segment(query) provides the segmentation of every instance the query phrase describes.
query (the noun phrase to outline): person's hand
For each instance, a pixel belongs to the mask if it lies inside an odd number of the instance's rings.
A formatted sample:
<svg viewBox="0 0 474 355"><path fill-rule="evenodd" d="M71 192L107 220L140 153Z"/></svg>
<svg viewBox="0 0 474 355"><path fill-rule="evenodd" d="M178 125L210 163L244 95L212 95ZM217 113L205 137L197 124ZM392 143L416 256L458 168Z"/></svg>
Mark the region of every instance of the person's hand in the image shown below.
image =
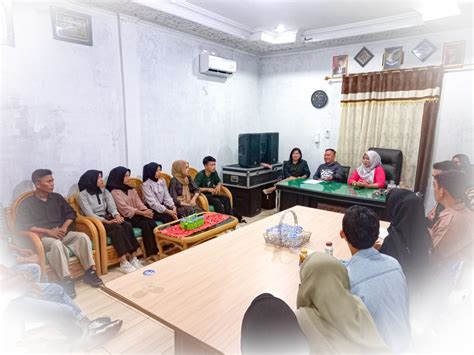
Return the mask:
<svg viewBox="0 0 474 355"><path fill-rule="evenodd" d="M119 214L118 214L114 216L114 221L118 224L122 224L124 222L124 218Z"/></svg>
<svg viewBox="0 0 474 355"><path fill-rule="evenodd" d="M289 178L288 176L288 180L293 180L298 179L296 177L292 176L290 176Z"/></svg>
<svg viewBox="0 0 474 355"><path fill-rule="evenodd" d="M146 209L148 210L143 211L143 215L147 218L151 218L149 219L153 218L153 211L150 209Z"/></svg>
<svg viewBox="0 0 474 355"><path fill-rule="evenodd" d="M433 221L436 215L436 207L434 208L428 213L427 218L428 220Z"/></svg>
<svg viewBox="0 0 474 355"><path fill-rule="evenodd" d="M215 194L219 194L221 193L221 189L222 185L220 184L218 184L215 188Z"/></svg>
<svg viewBox="0 0 474 355"><path fill-rule="evenodd" d="M326 177L322 179L325 181L332 181L333 179L333 177L331 176L326 176Z"/></svg>
<svg viewBox="0 0 474 355"><path fill-rule="evenodd" d="M217 189L215 188L209 188L209 191L212 195L216 195L217 193Z"/></svg>
<svg viewBox="0 0 474 355"><path fill-rule="evenodd" d="M168 209L164 212L170 215L174 220L175 220L179 219L177 218L177 214L175 210L175 208L171 209Z"/></svg>
<svg viewBox="0 0 474 355"><path fill-rule="evenodd" d="M39 264L39 262L40 260L38 255L33 253L32 255L26 256L18 256L16 259L17 263L21 264L26 263L30 263Z"/></svg>
<svg viewBox="0 0 474 355"><path fill-rule="evenodd" d="M55 229L49 229L46 234L47 236L61 240L62 240L64 236L64 232L62 231L58 228L53 228Z"/></svg>
<svg viewBox="0 0 474 355"><path fill-rule="evenodd" d="M65 227L63 226L58 229L61 231L63 239L65 237L68 232L67 227Z"/></svg>
<svg viewBox="0 0 474 355"><path fill-rule="evenodd" d="M32 250L28 249L19 248L15 251L22 257L29 257L35 255L36 255Z"/></svg>
<svg viewBox="0 0 474 355"><path fill-rule="evenodd" d="M196 196L191 199L190 204L191 207L195 207L196 206L196 202L197 198Z"/></svg>

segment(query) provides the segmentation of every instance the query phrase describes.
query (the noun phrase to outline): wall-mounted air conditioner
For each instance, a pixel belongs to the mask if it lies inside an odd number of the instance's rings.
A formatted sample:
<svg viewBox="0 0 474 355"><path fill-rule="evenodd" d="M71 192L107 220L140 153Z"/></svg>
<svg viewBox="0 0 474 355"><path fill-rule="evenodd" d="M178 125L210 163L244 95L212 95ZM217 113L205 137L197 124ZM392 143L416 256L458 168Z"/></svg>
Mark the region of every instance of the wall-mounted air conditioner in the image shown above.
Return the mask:
<svg viewBox="0 0 474 355"><path fill-rule="evenodd" d="M199 58L200 66L200 73L208 75L223 77L227 78L232 76L236 71L236 61L219 57L206 53L202 53Z"/></svg>

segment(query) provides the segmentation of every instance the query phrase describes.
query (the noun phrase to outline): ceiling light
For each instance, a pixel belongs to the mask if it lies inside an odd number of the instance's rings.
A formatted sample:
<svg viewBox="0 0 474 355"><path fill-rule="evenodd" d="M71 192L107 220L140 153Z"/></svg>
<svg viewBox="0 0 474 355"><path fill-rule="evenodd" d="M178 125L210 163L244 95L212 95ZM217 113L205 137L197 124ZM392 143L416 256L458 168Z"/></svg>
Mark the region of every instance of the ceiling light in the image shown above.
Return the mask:
<svg viewBox="0 0 474 355"><path fill-rule="evenodd" d="M279 25L276 27L275 26L275 31L279 33L281 33L285 31L286 29L285 25L281 24Z"/></svg>
<svg viewBox="0 0 474 355"><path fill-rule="evenodd" d="M460 10L457 1L435 0L428 1L426 0L423 3L423 7L417 11L422 15L423 21L428 21L442 18L447 17L458 15L460 14Z"/></svg>

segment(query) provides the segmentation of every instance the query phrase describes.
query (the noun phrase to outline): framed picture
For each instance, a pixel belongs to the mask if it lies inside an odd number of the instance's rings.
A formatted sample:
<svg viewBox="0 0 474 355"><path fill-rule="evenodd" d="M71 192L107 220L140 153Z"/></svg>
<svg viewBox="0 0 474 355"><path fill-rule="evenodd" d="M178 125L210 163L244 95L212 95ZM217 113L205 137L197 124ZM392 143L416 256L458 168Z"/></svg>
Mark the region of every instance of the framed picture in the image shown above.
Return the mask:
<svg viewBox="0 0 474 355"><path fill-rule="evenodd" d="M395 47L385 48L383 58L383 70L399 69L403 63L404 57L403 47L399 46L401 47Z"/></svg>
<svg viewBox="0 0 474 355"><path fill-rule="evenodd" d="M11 1L1 0L0 3L0 40L2 45L10 46L15 47L14 29L13 18L12 5Z"/></svg>
<svg viewBox="0 0 474 355"><path fill-rule="evenodd" d="M354 58L361 67L365 67L365 65L373 59L374 55L364 46L356 55Z"/></svg>
<svg viewBox="0 0 474 355"><path fill-rule="evenodd" d="M58 40L66 41L81 44L92 46L92 29L91 16L77 12L52 6L51 10L53 33L53 37Z"/></svg>
<svg viewBox="0 0 474 355"><path fill-rule="evenodd" d="M412 51L413 54L422 62L423 62L435 52L437 48L429 41L425 39L417 45Z"/></svg>
<svg viewBox="0 0 474 355"><path fill-rule="evenodd" d="M465 46L465 41L458 41L456 42L452 42L444 43L443 54L443 59L442 64L445 66L461 66L464 64Z"/></svg>
<svg viewBox="0 0 474 355"><path fill-rule="evenodd" d="M335 77L340 77L347 74L348 64L348 55L340 55L338 56L333 56L332 63L332 76Z"/></svg>

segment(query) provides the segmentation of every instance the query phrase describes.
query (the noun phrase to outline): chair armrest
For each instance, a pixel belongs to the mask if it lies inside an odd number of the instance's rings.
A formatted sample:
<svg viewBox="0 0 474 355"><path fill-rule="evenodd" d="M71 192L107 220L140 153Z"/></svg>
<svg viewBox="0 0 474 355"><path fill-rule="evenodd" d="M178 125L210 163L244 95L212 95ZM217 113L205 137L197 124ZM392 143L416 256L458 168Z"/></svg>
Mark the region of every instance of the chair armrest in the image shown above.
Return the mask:
<svg viewBox="0 0 474 355"><path fill-rule="evenodd" d="M41 280L46 282L47 276L46 265L45 252L44 247L39 236L35 233L30 231L20 231L16 233L17 236L26 240L28 242L24 243L20 242L20 244L29 244L28 247L33 249L39 258L39 263L41 270Z"/></svg>
<svg viewBox="0 0 474 355"><path fill-rule="evenodd" d="M103 275L108 273L107 262L107 234L103 222L99 219L95 217L91 216L82 216L88 219L95 225L93 226L97 229L98 235L98 247L96 247L96 252L100 252L101 268L101 274Z"/></svg>
<svg viewBox="0 0 474 355"><path fill-rule="evenodd" d="M197 205L203 209L205 211L209 211L209 203L207 198L204 194L200 194L198 197L197 201Z"/></svg>
<svg viewBox="0 0 474 355"><path fill-rule="evenodd" d="M92 242L94 246L96 252L94 257L96 265L96 272L101 276L100 252L99 236L99 232L95 224L91 220L92 217L77 216L75 223L75 231L82 232L88 235Z"/></svg>
<svg viewBox="0 0 474 355"><path fill-rule="evenodd" d="M233 207L233 198L232 194L228 188L222 185L221 186L220 195L221 195L225 196L229 198L231 207Z"/></svg>

